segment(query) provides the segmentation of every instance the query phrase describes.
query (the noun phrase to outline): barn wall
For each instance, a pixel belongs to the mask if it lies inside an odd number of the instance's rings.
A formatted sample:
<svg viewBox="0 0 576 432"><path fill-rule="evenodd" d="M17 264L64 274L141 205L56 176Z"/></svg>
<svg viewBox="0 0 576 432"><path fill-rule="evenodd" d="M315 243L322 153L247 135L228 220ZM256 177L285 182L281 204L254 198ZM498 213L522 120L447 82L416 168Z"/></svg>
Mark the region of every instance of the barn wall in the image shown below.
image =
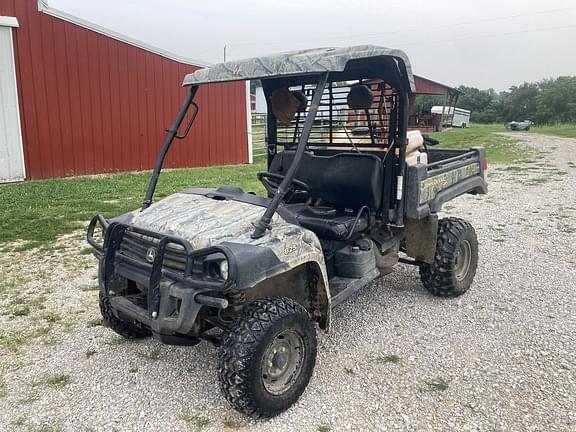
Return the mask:
<svg viewBox="0 0 576 432"><path fill-rule="evenodd" d="M415 80L416 94L439 95L445 95L452 89L449 87L435 82L419 76L415 76L414 79Z"/></svg>
<svg viewBox="0 0 576 432"><path fill-rule="evenodd" d="M178 62L38 11L37 0L0 0L0 15L17 17L21 26L14 32L17 74L26 167L29 179L49 178L121 171L150 169L165 136L164 130L173 122L187 91L181 87L183 76L198 68ZM244 163L248 162L246 111L246 88L244 82L206 86L200 89L196 98L201 110L187 140L175 142L166 163L166 167L186 167Z"/></svg>

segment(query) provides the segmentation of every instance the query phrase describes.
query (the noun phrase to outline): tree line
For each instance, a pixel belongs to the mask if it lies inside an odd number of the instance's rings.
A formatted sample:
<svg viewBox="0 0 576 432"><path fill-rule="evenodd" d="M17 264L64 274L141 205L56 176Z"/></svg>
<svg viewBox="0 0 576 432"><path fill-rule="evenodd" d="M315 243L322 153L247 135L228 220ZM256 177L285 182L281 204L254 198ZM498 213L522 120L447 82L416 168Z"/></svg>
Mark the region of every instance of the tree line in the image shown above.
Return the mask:
<svg viewBox="0 0 576 432"><path fill-rule="evenodd" d="M457 107L471 111L471 122L484 123L490 123L531 120L538 124L569 123L576 123L576 76L564 76L553 79L545 79L538 82L526 83L517 86L513 86L507 91L497 92L493 89L482 90L474 87L460 86L457 88L464 93L458 98ZM416 109L421 113L429 112L431 107L435 105L443 105L444 97L419 95L416 101Z"/></svg>

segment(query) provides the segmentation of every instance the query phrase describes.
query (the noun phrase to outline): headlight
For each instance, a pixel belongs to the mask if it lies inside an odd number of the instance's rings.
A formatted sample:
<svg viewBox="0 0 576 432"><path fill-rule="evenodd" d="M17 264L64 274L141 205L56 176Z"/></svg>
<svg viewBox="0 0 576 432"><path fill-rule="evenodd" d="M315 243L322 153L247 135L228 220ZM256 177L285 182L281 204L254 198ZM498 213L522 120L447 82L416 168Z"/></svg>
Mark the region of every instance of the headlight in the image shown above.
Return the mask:
<svg viewBox="0 0 576 432"><path fill-rule="evenodd" d="M223 259L211 259L206 261L205 268L205 274L210 277L216 279L220 279L227 280L229 275L229 266L228 262L225 258Z"/></svg>
<svg viewBox="0 0 576 432"><path fill-rule="evenodd" d="M228 261L226 260L224 260L220 262L220 274L222 278L226 280L228 279L229 272L229 268Z"/></svg>

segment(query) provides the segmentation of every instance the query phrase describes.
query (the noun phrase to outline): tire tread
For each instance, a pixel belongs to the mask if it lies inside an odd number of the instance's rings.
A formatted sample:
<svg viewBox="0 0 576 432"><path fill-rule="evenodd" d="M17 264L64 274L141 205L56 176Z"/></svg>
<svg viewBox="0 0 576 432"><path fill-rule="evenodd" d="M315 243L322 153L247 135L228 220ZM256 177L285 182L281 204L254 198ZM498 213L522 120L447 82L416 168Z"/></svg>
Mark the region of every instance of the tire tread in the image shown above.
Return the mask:
<svg viewBox="0 0 576 432"><path fill-rule="evenodd" d="M260 343L270 328L279 320L290 315L301 314L310 319L305 308L290 298L282 297L267 297L255 301L248 305L236 321L230 331L226 333L218 350L218 367L220 386L222 392L228 401L236 410L253 417L270 417L284 410L270 411L262 410L251 395L250 383L253 378L251 374L252 370L248 367ZM302 387L294 396L292 403L296 401L304 390ZM314 344L314 355L316 348Z"/></svg>
<svg viewBox="0 0 576 432"><path fill-rule="evenodd" d="M426 289L436 296L445 297L455 297L464 293L468 288L463 289L456 284L453 272L453 264L458 245L461 239L467 235L471 235L474 242L477 243L475 231L471 224L462 219L454 217L440 219L438 226L438 231L436 251L433 264L422 263L420 266L420 274L421 280ZM472 257L471 269L475 275L477 261L477 254L476 258Z"/></svg>

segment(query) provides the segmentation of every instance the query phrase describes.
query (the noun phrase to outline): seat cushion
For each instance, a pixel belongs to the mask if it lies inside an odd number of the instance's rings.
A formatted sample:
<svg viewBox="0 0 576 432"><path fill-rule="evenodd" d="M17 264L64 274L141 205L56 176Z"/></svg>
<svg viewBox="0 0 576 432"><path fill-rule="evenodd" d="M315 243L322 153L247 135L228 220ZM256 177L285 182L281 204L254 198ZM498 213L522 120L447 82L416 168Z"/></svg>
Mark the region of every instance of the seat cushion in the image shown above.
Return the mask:
<svg viewBox="0 0 576 432"><path fill-rule="evenodd" d="M358 233L365 230L369 225L367 212L363 212L358 218L358 213L344 212L328 207L314 207L303 205L289 205L287 207L301 226L310 230L323 239L341 241L346 240Z"/></svg>
<svg viewBox="0 0 576 432"><path fill-rule="evenodd" d="M381 203L384 177L382 161L376 156L368 154L350 153L341 153L331 156L318 156L308 152L303 154L303 159L296 174L295 178L304 182L310 187L310 197L315 198L320 198L326 203L342 208L360 209L363 205L374 211L379 210ZM285 175L293 161L295 152L287 150L276 155L271 164L269 172Z"/></svg>

